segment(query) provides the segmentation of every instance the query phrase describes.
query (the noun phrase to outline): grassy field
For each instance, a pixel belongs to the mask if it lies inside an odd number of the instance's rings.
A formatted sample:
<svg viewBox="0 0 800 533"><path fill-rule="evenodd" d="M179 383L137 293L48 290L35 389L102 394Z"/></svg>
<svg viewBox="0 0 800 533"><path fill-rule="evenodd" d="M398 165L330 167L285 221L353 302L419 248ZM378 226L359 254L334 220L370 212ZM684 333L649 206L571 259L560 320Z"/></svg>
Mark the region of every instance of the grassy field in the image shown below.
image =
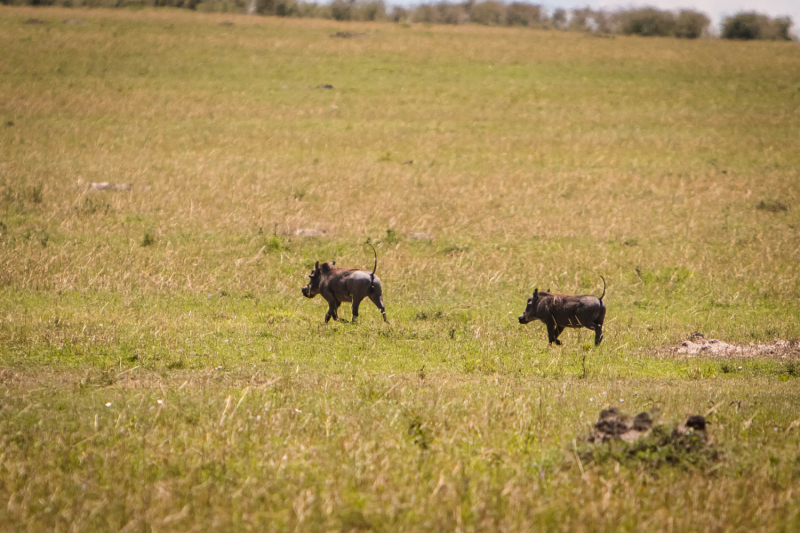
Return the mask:
<svg viewBox="0 0 800 533"><path fill-rule="evenodd" d="M169 10L75 10L0 7L0 431L0 531L329 531L333 530L789 531L800 530L800 355L796 348L761 357L682 357L673 348L693 332L743 345L800 337L800 52L798 44L597 37L551 31L334 22L204 14ZM656 407L668 427L695 413L709 416L713 454L680 453L671 462L618 445L594 447L584 442L600 409L612 404L631 414ZM377 247L389 325L368 301L358 323L323 324L326 303L303 298L299 290L316 260L367 269L373 262L367 239ZM608 280L605 342L595 349L591 330L567 330L561 347L548 347L544 325L516 323L533 288L598 295ZM131 190L92 190L95 182L131 184Z"/></svg>

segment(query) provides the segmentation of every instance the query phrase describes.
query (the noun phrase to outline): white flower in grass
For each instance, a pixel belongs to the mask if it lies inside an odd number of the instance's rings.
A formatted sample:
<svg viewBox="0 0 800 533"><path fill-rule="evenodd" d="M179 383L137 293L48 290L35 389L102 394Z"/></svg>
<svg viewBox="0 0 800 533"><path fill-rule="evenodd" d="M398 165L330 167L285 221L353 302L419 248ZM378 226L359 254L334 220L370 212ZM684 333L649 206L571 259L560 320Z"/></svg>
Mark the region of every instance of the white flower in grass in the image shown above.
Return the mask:
<svg viewBox="0 0 800 533"><path fill-rule="evenodd" d="M107 407L111 407L112 403L110 402L108 402L104 405Z"/></svg>

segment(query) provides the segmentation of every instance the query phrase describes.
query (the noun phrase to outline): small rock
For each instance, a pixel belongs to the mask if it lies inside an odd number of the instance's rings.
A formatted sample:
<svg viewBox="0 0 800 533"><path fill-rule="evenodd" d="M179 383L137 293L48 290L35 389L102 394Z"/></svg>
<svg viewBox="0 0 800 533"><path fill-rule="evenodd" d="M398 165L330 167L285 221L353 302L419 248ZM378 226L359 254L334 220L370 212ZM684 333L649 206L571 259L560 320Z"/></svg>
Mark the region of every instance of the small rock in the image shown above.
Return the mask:
<svg viewBox="0 0 800 533"><path fill-rule="evenodd" d="M333 86L329 84L321 84L316 87L316 88L321 89L333 89Z"/></svg>

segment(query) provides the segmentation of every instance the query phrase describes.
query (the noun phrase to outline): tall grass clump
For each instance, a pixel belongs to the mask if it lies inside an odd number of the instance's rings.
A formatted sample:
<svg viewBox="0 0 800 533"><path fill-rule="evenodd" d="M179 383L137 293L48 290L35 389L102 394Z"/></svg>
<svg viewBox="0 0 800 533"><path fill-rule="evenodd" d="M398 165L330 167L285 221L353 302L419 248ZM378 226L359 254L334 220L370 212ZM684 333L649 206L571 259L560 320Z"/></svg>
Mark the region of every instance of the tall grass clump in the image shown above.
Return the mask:
<svg viewBox="0 0 800 533"><path fill-rule="evenodd" d="M773 18L753 12L743 12L723 20L721 37L726 39L749 40L793 40L789 31L792 25L792 20L788 17L781 17Z"/></svg>

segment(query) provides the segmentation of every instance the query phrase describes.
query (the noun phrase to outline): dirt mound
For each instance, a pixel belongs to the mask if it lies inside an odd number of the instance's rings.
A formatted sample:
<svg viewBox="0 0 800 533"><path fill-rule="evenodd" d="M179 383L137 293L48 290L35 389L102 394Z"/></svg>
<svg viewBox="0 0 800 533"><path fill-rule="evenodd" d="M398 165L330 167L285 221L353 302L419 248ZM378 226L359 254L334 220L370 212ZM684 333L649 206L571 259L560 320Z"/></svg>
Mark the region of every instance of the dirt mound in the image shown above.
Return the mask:
<svg viewBox="0 0 800 533"><path fill-rule="evenodd" d="M800 342L777 339L768 343L753 343L745 344L729 343L716 339L706 339L701 333L693 333L690 338L671 348L672 352L677 355L688 357L699 355L713 357L749 357L800 356Z"/></svg>
<svg viewBox="0 0 800 533"><path fill-rule="evenodd" d="M653 425L653 420L651 415L655 416L657 411L649 413L645 412L641 412L634 417L632 421L620 413L617 408L603 409L598 422L594 424L595 432L587 438L587 442L607 442L613 440L622 440L626 442L633 442L644 436L648 435Z"/></svg>
<svg viewBox="0 0 800 533"><path fill-rule="evenodd" d="M631 465L637 464L643 466L658 468L664 465L689 465L702 466L716 463L722 459L722 453L713 446L713 440L708 433L708 423L702 415L692 415L682 422L670 427L663 424L655 424L653 420L658 414L657 410L639 413L632 419L622 414L615 407L602 411L590 434L585 440L584 448L578 454L582 461L600 464L610 461Z"/></svg>

